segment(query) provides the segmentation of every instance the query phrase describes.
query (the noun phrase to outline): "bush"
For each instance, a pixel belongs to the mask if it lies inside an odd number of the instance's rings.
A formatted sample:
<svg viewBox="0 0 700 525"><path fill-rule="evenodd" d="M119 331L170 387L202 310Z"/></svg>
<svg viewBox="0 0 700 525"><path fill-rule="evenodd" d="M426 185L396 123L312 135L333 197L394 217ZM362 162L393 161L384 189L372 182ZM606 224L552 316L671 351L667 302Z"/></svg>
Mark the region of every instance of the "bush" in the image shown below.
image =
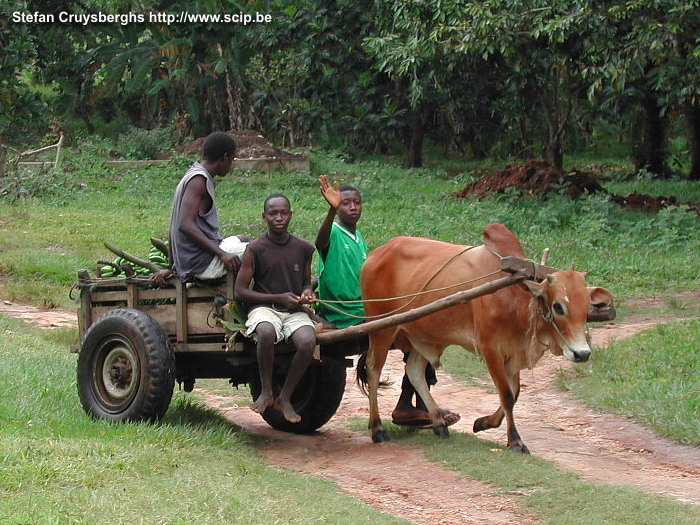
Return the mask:
<svg viewBox="0 0 700 525"><path fill-rule="evenodd" d="M119 136L115 149L123 158L135 160L148 159L156 159L171 151L173 147L173 143L170 129L166 128L157 128L150 130L136 128L133 128Z"/></svg>

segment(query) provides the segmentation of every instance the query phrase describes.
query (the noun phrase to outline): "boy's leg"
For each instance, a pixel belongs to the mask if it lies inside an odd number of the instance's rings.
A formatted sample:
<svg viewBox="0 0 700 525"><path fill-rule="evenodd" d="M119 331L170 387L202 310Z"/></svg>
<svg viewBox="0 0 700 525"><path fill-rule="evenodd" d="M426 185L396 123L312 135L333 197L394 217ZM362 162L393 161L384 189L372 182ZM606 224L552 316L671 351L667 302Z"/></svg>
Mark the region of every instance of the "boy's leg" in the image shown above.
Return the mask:
<svg viewBox="0 0 700 525"><path fill-rule="evenodd" d="M257 340L257 360L262 388L259 396L251 406L252 410L258 413L263 413L274 401L274 396L272 388L272 376L274 356L274 346L276 339L276 331L274 326L268 322L261 322L255 327L255 332Z"/></svg>
<svg viewBox="0 0 700 525"><path fill-rule="evenodd" d="M243 256L249 242L242 240L248 237L242 235L225 237L218 246L224 251L237 256L242 260ZM215 256L207 268L202 273L195 275L198 279L205 280L219 279L227 274L227 269L218 257Z"/></svg>
<svg viewBox="0 0 700 525"><path fill-rule="evenodd" d="M292 423L297 423L301 421L301 417L295 412L290 402L290 398L296 387L306 371L311 361L316 342L314 327L306 325L301 327L294 331L290 338L296 349L289 371L282 389L279 395L275 401L275 408L282 413L286 420Z"/></svg>
<svg viewBox="0 0 700 525"><path fill-rule="evenodd" d="M395 424L403 424L411 426L431 425L431 418L422 399L417 394L406 374L404 374L402 384L400 397L392 414L392 419ZM443 409L442 412L445 423L449 426L459 421L462 417L457 413L447 409ZM429 387L435 385L437 381L435 369L428 363L426 367L425 377ZM408 353L404 354L404 362L407 359ZM414 394L416 402L414 407L413 402Z"/></svg>

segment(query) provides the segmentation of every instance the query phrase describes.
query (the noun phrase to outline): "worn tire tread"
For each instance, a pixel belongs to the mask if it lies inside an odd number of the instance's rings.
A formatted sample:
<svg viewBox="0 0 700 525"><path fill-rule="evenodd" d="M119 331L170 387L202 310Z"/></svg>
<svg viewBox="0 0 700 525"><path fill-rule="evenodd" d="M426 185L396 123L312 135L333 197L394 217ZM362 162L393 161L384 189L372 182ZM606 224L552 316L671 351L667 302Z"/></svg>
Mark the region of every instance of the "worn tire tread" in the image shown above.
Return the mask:
<svg viewBox="0 0 700 525"><path fill-rule="evenodd" d="M95 417L115 420L144 421L155 422L162 418L166 412L173 394L175 379L175 365L174 356L169 346L167 337L163 329L155 320L145 313L134 309L120 308L106 313L95 322L87 331L83 339L77 365L79 398L85 411ZM143 343L146 377L145 384L138 387L144 390L139 393L133 403L123 411L113 416L101 410L90 385L90 379L84 376L90 373L90 345L96 345L111 330L123 330L128 333L131 343L139 347L130 337L140 338Z"/></svg>

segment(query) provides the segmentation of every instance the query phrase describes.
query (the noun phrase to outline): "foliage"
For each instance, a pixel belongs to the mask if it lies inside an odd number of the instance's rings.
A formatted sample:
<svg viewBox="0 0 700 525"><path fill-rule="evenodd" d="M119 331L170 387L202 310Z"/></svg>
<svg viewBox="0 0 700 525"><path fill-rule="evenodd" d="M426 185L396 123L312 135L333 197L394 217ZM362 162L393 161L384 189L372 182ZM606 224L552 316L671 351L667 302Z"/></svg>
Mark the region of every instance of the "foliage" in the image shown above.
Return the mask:
<svg viewBox="0 0 700 525"><path fill-rule="evenodd" d="M130 130L119 136L115 150L125 158L137 160L142 159L157 159L161 157L165 154L169 154L173 147L171 130L167 128L157 128L150 130L131 128Z"/></svg>
<svg viewBox="0 0 700 525"><path fill-rule="evenodd" d="M41 98L27 88L23 74L25 70L30 67L35 58L36 50L35 40L28 26L24 25L4 22L10 18L12 12L25 10L26 4L23 0L9 0L0 7L0 47L3 51L0 57L0 175L4 161L4 145L11 144L23 149L21 141L22 134L40 127L43 106Z"/></svg>
<svg viewBox="0 0 700 525"><path fill-rule="evenodd" d="M129 125L144 130L177 124L179 140L221 129L255 128L279 143L295 147L313 144L344 148L351 157L357 152L392 153L403 144L409 149L411 165L420 165L424 141L467 157L534 157L544 152L555 165L562 164L565 151L580 151L596 141L594 127L604 123L625 147L635 145L640 169L649 159L640 154L652 140L659 165L700 177L700 64L698 1L660 0L656 2L590 1L497 0L486 2L447 0L402 0L359 3L346 0L200 0L163 4L160 0L66 1L10 0L5 12L131 13L145 15L144 23L114 24L3 24L0 28L3 49L0 127L42 134L53 117L71 140L83 135L123 133ZM151 20L147 15L182 12L209 14L256 11L272 15L270 24L231 25L209 21L168 24ZM686 135L685 147L668 150L665 142Z"/></svg>

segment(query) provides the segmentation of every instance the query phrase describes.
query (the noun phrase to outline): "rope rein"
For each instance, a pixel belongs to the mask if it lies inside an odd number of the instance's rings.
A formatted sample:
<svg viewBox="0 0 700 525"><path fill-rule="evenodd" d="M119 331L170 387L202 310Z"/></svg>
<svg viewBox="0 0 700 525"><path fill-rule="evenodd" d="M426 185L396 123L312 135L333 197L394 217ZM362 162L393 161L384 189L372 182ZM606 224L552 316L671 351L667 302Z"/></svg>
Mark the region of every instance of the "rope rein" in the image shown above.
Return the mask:
<svg viewBox="0 0 700 525"><path fill-rule="evenodd" d="M499 270L483 276L440 288L426 290L426 287L453 261L464 253L476 247L477 246L467 246L454 255L443 264L424 284L418 292L390 298L366 299L343 301L317 299L316 302L326 306L330 309L349 317L365 320L383 318L398 312L408 307L420 296L445 290L465 285L494 275L502 271ZM408 302L391 311L379 315L371 316L360 316L348 313L331 305L334 304L344 304L393 301L410 298Z"/></svg>

